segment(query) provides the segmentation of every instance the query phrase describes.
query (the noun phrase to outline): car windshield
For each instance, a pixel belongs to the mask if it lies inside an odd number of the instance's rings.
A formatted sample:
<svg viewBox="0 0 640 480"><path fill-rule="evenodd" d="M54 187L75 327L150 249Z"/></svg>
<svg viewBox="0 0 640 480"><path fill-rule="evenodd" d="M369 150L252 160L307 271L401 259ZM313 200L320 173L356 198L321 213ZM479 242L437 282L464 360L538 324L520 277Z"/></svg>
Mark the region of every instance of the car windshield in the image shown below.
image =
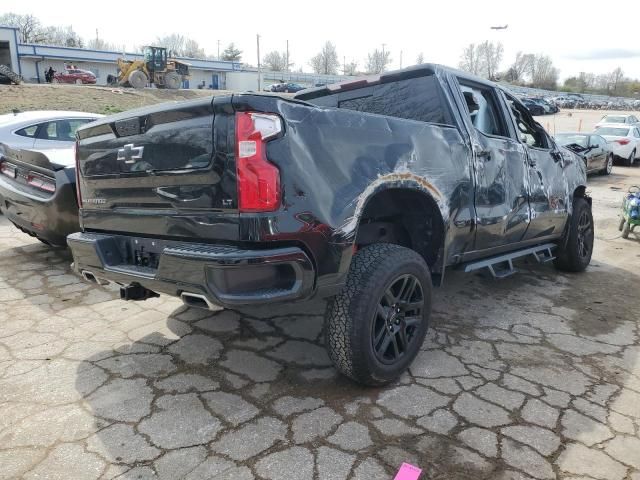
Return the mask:
<svg viewBox="0 0 640 480"><path fill-rule="evenodd" d="M606 116L603 120L603 122L608 123L625 123L626 119L626 117L622 116Z"/></svg>
<svg viewBox="0 0 640 480"><path fill-rule="evenodd" d="M623 136L628 136L629 130L628 128L604 127L602 127L597 130L598 135L620 136L625 137Z"/></svg>
<svg viewBox="0 0 640 480"><path fill-rule="evenodd" d="M576 144L582 147L586 148L588 141L588 135L572 134L559 134L555 136L555 137L558 142L562 145Z"/></svg>

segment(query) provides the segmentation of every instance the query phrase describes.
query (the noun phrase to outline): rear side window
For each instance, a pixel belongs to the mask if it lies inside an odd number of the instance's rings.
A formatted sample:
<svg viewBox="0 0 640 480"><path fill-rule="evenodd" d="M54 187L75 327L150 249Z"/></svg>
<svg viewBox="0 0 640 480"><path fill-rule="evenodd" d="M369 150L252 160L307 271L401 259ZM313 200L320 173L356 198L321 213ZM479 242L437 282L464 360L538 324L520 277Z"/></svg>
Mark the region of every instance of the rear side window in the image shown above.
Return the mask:
<svg viewBox="0 0 640 480"><path fill-rule="evenodd" d="M375 86L369 89L362 90L370 90L367 95L362 95L363 92L358 91L359 96L338 101L337 107L346 109L432 123L447 124L445 109L441 100L436 79L432 75L419 77Z"/></svg>
<svg viewBox="0 0 640 480"><path fill-rule="evenodd" d="M16 134L21 136L33 138L35 136L38 126L36 125L31 125L33 126L26 127L15 132Z"/></svg>

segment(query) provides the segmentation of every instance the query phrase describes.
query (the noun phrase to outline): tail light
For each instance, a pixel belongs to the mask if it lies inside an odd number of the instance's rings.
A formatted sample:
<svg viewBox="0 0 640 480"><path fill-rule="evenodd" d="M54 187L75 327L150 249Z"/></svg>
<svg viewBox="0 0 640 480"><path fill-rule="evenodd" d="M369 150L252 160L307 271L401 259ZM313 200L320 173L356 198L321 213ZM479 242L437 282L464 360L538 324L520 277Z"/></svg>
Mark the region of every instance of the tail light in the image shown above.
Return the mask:
<svg viewBox="0 0 640 480"><path fill-rule="evenodd" d="M9 163L4 160L0 162L0 173L11 178L16 178L17 173L17 169L15 165Z"/></svg>
<svg viewBox="0 0 640 480"><path fill-rule="evenodd" d="M621 139L614 140L621 145L626 145L630 143L630 140L626 138L623 138Z"/></svg>
<svg viewBox="0 0 640 480"><path fill-rule="evenodd" d="M241 112L236 114L235 122L236 134L236 155L238 199L238 207L241 212L265 212L277 210L280 205L280 174L278 168L266 159L266 142L282 133L281 120L277 115L253 112Z"/></svg>
<svg viewBox="0 0 640 480"><path fill-rule="evenodd" d="M55 192L56 188L55 179L37 174L33 172L28 172L26 179L27 184L35 188L51 193Z"/></svg>
<svg viewBox="0 0 640 480"><path fill-rule="evenodd" d="M80 173L79 150L79 143L77 140L74 145L74 151L76 170L75 174L76 178L76 196L78 207L82 209L82 200L80 184Z"/></svg>

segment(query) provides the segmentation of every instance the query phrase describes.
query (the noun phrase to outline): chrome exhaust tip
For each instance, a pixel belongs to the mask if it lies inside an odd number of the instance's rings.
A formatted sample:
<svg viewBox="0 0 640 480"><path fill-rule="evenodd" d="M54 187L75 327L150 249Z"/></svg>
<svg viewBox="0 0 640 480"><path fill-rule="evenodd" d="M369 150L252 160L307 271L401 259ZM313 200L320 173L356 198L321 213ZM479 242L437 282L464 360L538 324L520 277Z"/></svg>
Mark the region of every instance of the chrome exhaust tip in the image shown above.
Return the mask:
<svg viewBox="0 0 640 480"><path fill-rule="evenodd" d="M205 295L192 293L188 292L183 292L179 295L185 305L191 307L212 310L218 310L221 308L219 306L209 301Z"/></svg>

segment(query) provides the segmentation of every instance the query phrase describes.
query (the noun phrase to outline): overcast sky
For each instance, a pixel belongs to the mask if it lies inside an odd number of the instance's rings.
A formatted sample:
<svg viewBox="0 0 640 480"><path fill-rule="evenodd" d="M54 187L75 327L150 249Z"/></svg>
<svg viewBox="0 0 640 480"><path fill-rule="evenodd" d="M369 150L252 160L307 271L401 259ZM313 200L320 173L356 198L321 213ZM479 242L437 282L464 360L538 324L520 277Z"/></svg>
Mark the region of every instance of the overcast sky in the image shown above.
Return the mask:
<svg viewBox="0 0 640 480"><path fill-rule="evenodd" d="M385 44L392 57L392 68L398 68L402 50L403 66L413 65L418 54L423 52L425 61L457 66L462 49L468 44L485 40L500 41L504 44L503 68L511 63L517 51L549 54L560 71L562 79L580 72L606 73L620 65L627 75L640 78L640 1L612 2L587 2L575 0L541 0L531 1L472 0L416 1L394 0L376 1L332 0L287 2L283 0L200 1L127 1L109 2L38 0L2 0L0 12L33 13L46 25L71 25L84 39L95 37L97 28L101 38L112 43L125 44L127 48L152 43L156 37L176 32L195 39L210 54L217 54L218 39L224 46L233 41L243 52L243 61L256 64L256 33L261 34L261 54L277 49L283 51L289 39L290 59L306 71L310 71L309 60L328 39L335 43L341 61L356 61L362 69L368 52ZM490 26L509 24L507 30L491 31Z"/></svg>

